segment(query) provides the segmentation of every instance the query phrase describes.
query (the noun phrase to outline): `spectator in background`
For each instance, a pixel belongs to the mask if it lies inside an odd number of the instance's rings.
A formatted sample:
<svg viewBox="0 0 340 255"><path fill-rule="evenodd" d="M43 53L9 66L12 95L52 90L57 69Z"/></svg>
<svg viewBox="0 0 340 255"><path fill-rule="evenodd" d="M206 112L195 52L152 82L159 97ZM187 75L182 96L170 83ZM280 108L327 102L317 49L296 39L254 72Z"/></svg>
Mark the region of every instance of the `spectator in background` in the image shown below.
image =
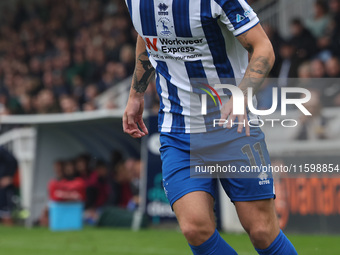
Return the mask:
<svg viewBox="0 0 340 255"><path fill-rule="evenodd" d="M331 20L329 15L328 12L328 5L327 1L323 0L317 0L314 4L314 17L306 20L306 26L310 31L313 35L314 37L318 39L324 36L328 26L329 26Z"/></svg>
<svg viewBox="0 0 340 255"><path fill-rule="evenodd" d="M90 168L90 156L86 154L80 154L75 160L75 164L76 176L80 177L81 178L86 182L90 181L89 180L90 174L91 173Z"/></svg>
<svg viewBox="0 0 340 255"><path fill-rule="evenodd" d="M132 169L130 163L132 161L127 161L127 163L124 161L119 161L121 162L117 163L113 173L113 178L111 182L111 189L112 191L110 201L111 204L114 205L124 208L126 208L133 197L133 193L131 187L132 172L131 169Z"/></svg>
<svg viewBox="0 0 340 255"><path fill-rule="evenodd" d="M120 61L124 66L126 71L129 73L133 73L135 64L135 50L133 46L129 45L124 45L126 46L123 46L120 52L120 58L119 56Z"/></svg>
<svg viewBox="0 0 340 255"><path fill-rule="evenodd" d="M15 193L15 188L13 183L13 179L17 170L18 166L17 160L15 158L10 152L3 147L0 147L0 222L7 225L12 225L11 213L13 209L14 204L12 199Z"/></svg>
<svg viewBox="0 0 340 255"><path fill-rule="evenodd" d="M87 102L95 105L95 99L98 95L98 89L96 85L92 84L90 84L90 85L86 87L85 92L85 101Z"/></svg>
<svg viewBox="0 0 340 255"><path fill-rule="evenodd" d="M85 206L85 220L88 224L93 225L97 220L100 214L100 209L104 206L106 206L109 200L110 192L109 174L107 166L105 162L101 160L98 160L87 182L87 188L86 190L87 198Z"/></svg>
<svg viewBox="0 0 340 255"><path fill-rule="evenodd" d="M124 64L118 63L116 63L115 70L115 74L114 72L116 83L117 83L123 80L127 77L127 72L125 67Z"/></svg>
<svg viewBox="0 0 340 255"><path fill-rule="evenodd" d="M55 179L57 181L61 181L64 177L64 166L65 162L61 160L56 160L58 161L55 161L53 169L54 169Z"/></svg>
<svg viewBox="0 0 340 255"><path fill-rule="evenodd" d="M118 164L123 161L123 157L122 153L118 150L114 150L111 152L111 156L110 161L111 165L110 167L113 171L117 165Z"/></svg>
<svg viewBox="0 0 340 255"><path fill-rule="evenodd" d="M335 57L331 57L326 63L326 70L328 77L333 78L340 78L340 63L339 58Z"/></svg>
<svg viewBox="0 0 340 255"><path fill-rule="evenodd" d="M107 204L109 196L110 188L108 178L109 175L107 166L105 162L101 160L97 160L96 164L92 173L91 173L89 178L87 182L87 192L88 198L86 202L86 206L84 206L88 209L97 209Z"/></svg>
<svg viewBox="0 0 340 255"><path fill-rule="evenodd" d="M323 62L319 59L315 59L310 62L310 66L312 78L325 78L326 76L325 66Z"/></svg>
<svg viewBox="0 0 340 255"><path fill-rule="evenodd" d="M281 45L279 55L280 53L280 62L277 63L277 67L276 74L274 73L275 76L279 78L278 83L278 87L282 87L291 86L287 83L289 82L289 78L296 78L297 76L297 72L299 64L300 64L299 59L296 58L295 51L295 45L290 41L286 41Z"/></svg>
<svg viewBox="0 0 340 255"><path fill-rule="evenodd" d="M312 77L311 68L311 63L308 61L306 61L300 65L298 69L298 79L299 77L300 81L300 82L304 82L302 81L301 80L306 80Z"/></svg>
<svg viewBox="0 0 340 255"><path fill-rule="evenodd" d="M34 114L35 112L35 111L33 107L33 101L32 97L31 97L28 95L27 94L23 94L20 98L20 103L22 107L23 113L24 114Z"/></svg>
<svg viewBox="0 0 340 255"><path fill-rule="evenodd" d="M314 80L310 78L312 78L312 73L311 62L309 61L305 61L305 62L301 64L298 68L298 81L297 87L299 87L306 88L311 86L311 84L314 84Z"/></svg>
<svg viewBox="0 0 340 255"><path fill-rule="evenodd" d="M79 109L76 101L72 96L66 95L62 95L64 96L60 97L60 104L59 102L61 109L62 113L71 113L79 111Z"/></svg>
<svg viewBox="0 0 340 255"><path fill-rule="evenodd" d="M85 112L91 111L95 111L97 108L96 104L93 102L86 102L88 103L84 103L82 107L82 110Z"/></svg>
<svg viewBox="0 0 340 255"><path fill-rule="evenodd" d="M299 61L299 63L301 63L306 60L311 58L316 52L316 40L315 38L307 28L303 25L302 21L298 18L294 18L290 23L290 29L292 37L291 38L291 42L296 48L296 56Z"/></svg>
<svg viewBox="0 0 340 255"><path fill-rule="evenodd" d="M55 173L56 175L55 179L51 180L48 187L49 191L50 199L53 201L85 201L86 196L85 193L85 182L80 178L76 176L76 173L74 163L72 160L69 160L64 162L60 161L57 161L54 166Z"/></svg>
<svg viewBox="0 0 340 255"><path fill-rule="evenodd" d="M55 113L59 112L59 108L57 104L53 95L53 92L49 89L43 89L45 90L40 91L36 99L34 104L36 109L37 113Z"/></svg>

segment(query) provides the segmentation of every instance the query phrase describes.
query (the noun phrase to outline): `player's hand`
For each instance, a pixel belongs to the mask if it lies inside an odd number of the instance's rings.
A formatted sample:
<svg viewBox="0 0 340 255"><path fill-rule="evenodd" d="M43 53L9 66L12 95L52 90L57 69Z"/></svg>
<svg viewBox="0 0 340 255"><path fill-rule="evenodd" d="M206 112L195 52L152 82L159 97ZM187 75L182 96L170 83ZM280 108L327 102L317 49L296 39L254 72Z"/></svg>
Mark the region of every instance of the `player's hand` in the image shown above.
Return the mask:
<svg viewBox="0 0 340 255"><path fill-rule="evenodd" d="M219 126L223 126L223 123L225 123L225 120L228 120L226 128L231 129L235 122L237 116L238 122L237 120L238 124L237 132L242 134L243 128L245 128L245 132L247 136L250 136L250 129L248 121L247 113L246 108L246 103L244 106L244 114L242 115L234 115L233 112L233 97L231 97L229 101L225 104L223 106L221 110L221 120L224 120L219 123ZM247 102L246 98L243 102Z"/></svg>
<svg viewBox="0 0 340 255"><path fill-rule="evenodd" d="M144 106L144 99L142 95L130 95L125 111L123 117L123 131L131 136L131 137L136 138L140 138L148 134L148 131L143 121L142 114L143 114Z"/></svg>

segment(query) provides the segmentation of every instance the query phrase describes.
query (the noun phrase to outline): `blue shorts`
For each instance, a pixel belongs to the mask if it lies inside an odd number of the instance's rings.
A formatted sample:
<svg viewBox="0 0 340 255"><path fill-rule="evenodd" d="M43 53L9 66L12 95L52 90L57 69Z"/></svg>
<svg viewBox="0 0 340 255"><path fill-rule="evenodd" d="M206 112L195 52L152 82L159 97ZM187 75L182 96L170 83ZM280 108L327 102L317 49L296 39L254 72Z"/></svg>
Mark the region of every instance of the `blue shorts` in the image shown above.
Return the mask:
<svg viewBox="0 0 340 255"><path fill-rule="evenodd" d="M264 135L260 128L251 128L251 134L248 138L244 132L238 134L236 126L231 129L221 129L212 132L193 134L165 133L161 133L160 137L161 147L160 149L162 162L163 184L166 195L171 205L183 196L191 192L198 191L204 191L211 194L214 198L219 180L232 202L239 201L249 201L275 198L274 185L271 173L267 173L258 172L248 175L242 175L224 173L217 178L212 178L206 175L202 178L195 177L192 173L194 167L208 165L213 165L220 164L228 167L238 172L248 170L256 164L257 166L270 164L270 159L264 139Z"/></svg>

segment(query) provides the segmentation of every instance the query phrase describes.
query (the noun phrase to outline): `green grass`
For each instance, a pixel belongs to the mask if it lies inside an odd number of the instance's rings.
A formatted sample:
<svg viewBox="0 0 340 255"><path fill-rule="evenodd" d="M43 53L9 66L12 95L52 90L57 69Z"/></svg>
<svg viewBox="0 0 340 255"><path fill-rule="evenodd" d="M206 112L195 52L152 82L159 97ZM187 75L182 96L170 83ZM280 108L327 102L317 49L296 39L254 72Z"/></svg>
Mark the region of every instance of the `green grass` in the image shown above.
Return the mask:
<svg viewBox="0 0 340 255"><path fill-rule="evenodd" d="M42 228L26 229L18 227L6 227L0 226L0 254L3 255L94 255L104 255L108 254L117 255L180 255L191 254L184 238L178 231L172 230L143 230L139 232L133 232L129 230L117 229L108 229L86 228L82 231L78 232L67 232L53 233L46 229ZM296 247L300 255L311 255L315 254L330 255L340 254L340 236L293 235L289 235L289 237ZM226 241L235 248L239 255L246 255L257 254L252 247L248 238L246 235L240 235L222 234Z"/></svg>

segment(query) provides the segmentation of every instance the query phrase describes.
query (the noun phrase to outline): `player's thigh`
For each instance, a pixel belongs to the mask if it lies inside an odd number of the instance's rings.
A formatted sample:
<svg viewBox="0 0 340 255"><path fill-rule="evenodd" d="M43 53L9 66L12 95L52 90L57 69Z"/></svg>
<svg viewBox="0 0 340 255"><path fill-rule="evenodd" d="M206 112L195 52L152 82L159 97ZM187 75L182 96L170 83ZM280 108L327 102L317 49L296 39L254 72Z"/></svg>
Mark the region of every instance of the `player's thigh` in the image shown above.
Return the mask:
<svg viewBox="0 0 340 255"><path fill-rule="evenodd" d="M243 226L247 232L255 226L261 225L272 226L272 230L277 230L277 234L279 227L277 217L275 210L274 201L273 199L263 199L265 200L249 201L242 201L234 202L240 221Z"/></svg>
<svg viewBox="0 0 340 255"><path fill-rule="evenodd" d="M211 194L203 191L195 191L187 194L182 197L176 201L173 205L173 209L175 213L179 223L181 227L187 224L189 224L205 226L210 225L215 230L215 221L213 207L214 209L214 199Z"/></svg>

